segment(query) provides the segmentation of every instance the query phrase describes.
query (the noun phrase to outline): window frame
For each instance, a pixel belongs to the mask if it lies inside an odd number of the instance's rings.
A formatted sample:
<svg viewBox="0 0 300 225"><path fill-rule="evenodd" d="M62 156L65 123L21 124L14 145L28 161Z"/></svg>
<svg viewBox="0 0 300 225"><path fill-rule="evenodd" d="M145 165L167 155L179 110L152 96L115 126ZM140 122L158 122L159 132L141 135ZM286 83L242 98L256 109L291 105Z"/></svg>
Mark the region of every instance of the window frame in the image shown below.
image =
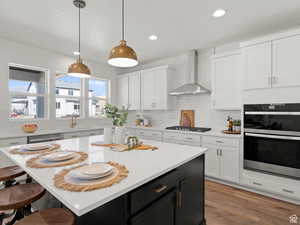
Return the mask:
<svg viewBox="0 0 300 225"><path fill-rule="evenodd" d="M50 96L49 92L50 76L50 70L46 68L26 65L14 63L9 63L8 66L8 89L9 103L8 120L11 121L31 121L48 120L49 118L49 100ZM9 74L10 70L10 67L14 67L24 69L32 70L36 71L43 72L45 76L44 91L45 89L44 94L31 93L27 93L14 91L10 91L9 88L9 84L10 78ZM40 118L12 118L11 115L11 108L12 106L11 99L16 96L20 96L25 97L29 96L36 97L43 97L44 101L44 116Z"/></svg>
<svg viewBox="0 0 300 225"><path fill-rule="evenodd" d="M73 96L75 95L70 96L64 95L60 95L56 94L56 90L54 94L54 99L55 103L58 98L66 99L70 99L79 100L79 114L80 112L78 119L82 119L86 117L85 115L84 108L85 108L84 105L85 87L85 79L87 78L79 78L80 80L80 95L78 96ZM57 75L58 76L70 76L65 72L56 72L55 75L54 82L55 90L57 89L56 84ZM54 118L57 120L68 120L71 118L69 117L57 117L56 110L58 109L55 109L54 114ZM68 91L69 93L69 90Z"/></svg>
<svg viewBox="0 0 300 225"><path fill-rule="evenodd" d="M106 101L106 105L107 104L111 103L111 80L102 78L100 77L94 77L93 75L93 77L86 79L86 96L85 100L87 108L87 113L86 111L87 118L100 118L104 116L91 116L90 114L89 101L94 99L97 100L102 100ZM106 94L105 92L106 98L94 96L93 97L89 97L89 83L90 79L102 81L105 81L107 85L106 90Z"/></svg>

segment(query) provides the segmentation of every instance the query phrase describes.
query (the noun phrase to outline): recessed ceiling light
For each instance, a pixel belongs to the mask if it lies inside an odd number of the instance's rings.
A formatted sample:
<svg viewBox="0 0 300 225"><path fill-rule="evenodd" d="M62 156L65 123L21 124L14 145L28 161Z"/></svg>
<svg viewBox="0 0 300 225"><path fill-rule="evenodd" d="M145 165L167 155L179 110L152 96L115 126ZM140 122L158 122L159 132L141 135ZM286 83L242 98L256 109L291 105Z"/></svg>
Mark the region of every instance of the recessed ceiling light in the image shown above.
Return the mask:
<svg viewBox="0 0 300 225"><path fill-rule="evenodd" d="M150 35L149 38L151 40L157 40L159 38L155 35Z"/></svg>
<svg viewBox="0 0 300 225"><path fill-rule="evenodd" d="M73 54L77 56L80 55L80 52L76 51L74 51Z"/></svg>
<svg viewBox="0 0 300 225"><path fill-rule="evenodd" d="M213 17L218 18L224 16L226 14L226 10L222 9L217 9L217 11L216 9L212 15Z"/></svg>

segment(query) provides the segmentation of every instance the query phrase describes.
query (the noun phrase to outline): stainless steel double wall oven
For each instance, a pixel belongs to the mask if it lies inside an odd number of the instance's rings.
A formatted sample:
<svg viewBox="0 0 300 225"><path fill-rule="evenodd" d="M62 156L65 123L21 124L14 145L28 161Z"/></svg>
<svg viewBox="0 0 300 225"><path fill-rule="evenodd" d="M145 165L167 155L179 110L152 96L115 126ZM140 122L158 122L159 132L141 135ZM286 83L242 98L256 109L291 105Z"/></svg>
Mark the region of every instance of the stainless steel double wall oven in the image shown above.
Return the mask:
<svg viewBox="0 0 300 225"><path fill-rule="evenodd" d="M300 104L260 104L258 105L244 105L244 168L246 169L259 171L300 179Z"/></svg>

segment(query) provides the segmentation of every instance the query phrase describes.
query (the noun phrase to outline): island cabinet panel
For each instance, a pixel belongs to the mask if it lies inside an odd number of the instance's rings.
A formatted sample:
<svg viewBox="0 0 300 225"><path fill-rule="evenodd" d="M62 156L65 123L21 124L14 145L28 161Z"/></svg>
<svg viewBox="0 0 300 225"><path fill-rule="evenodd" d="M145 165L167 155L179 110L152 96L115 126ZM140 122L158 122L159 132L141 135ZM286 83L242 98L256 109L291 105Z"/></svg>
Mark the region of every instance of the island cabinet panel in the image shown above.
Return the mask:
<svg viewBox="0 0 300 225"><path fill-rule="evenodd" d="M204 155L203 155L185 164L177 169L181 175L181 179L178 190L177 196L178 200L177 199L176 221L176 225L205 225L204 198Z"/></svg>
<svg viewBox="0 0 300 225"><path fill-rule="evenodd" d="M160 198L159 201L155 201L155 202L140 213L130 219L130 225L174 225L176 224L175 219L176 221L176 191L177 190L173 189L165 195Z"/></svg>

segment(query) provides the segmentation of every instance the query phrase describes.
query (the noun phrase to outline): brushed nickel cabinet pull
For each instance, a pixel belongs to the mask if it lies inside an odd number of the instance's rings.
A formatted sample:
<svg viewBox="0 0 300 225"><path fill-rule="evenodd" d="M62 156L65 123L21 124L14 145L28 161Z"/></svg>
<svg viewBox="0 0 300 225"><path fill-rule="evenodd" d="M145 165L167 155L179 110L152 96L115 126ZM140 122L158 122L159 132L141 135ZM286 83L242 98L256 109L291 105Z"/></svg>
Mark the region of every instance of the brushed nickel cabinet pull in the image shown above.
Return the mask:
<svg viewBox="0 0 300 225"><path fill-rule="evenodd" d="M262 184L261 183L253 182L254 185L262 186Z"/></svg>
<svg viewBox="0 0 300 225"><path fill-rule="evenodd" d="M294 194L294 191L292 191L287 189L283 189L281 190L287 193Z"/></svg>
<svg viewBox="0 0 300 225"><path fill-rule="evenodd" d="M181 208L182 206L182 195L181 191L178 191L177 194L177 208Z"/></svg>
<svg viewBox="0 0 300 225"><path fill-rule="evenodd" d="M154 190L156 193L160 193L167 189L168 187L166 185L162 185Z"/></svg>
<svg viewBox="0 0 300 225"><path fill-rule="evenodd" d="M215 141L218 143L225 143L222 141Z"/></svg>

